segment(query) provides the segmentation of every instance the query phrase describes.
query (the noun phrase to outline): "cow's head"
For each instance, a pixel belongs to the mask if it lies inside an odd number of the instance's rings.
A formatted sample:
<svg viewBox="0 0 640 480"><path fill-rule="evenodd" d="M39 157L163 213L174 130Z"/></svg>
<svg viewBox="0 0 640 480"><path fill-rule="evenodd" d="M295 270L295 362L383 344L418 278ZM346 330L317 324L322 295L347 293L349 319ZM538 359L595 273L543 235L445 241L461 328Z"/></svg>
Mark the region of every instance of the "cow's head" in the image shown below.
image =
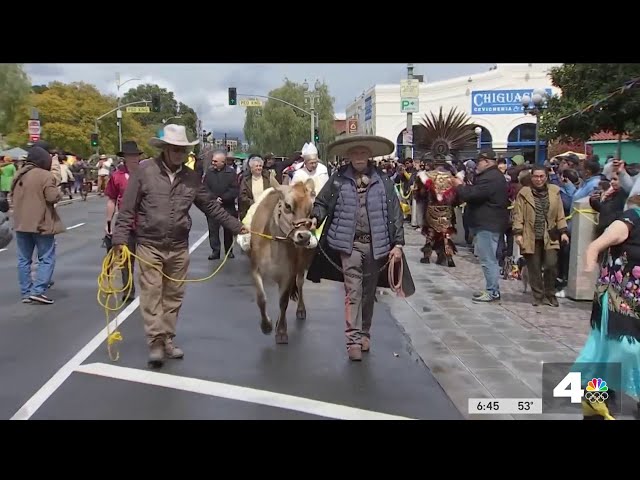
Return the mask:
<svg viewBox="0 0 640 480"><path fill-rule="evenodd" d="M311 224L310 218L316 194L315 189L315 185L312 179L309 179L305 182L298 182L289 186L279 186L275 188L279 195L279 202L276 209L276 221L279 227L287 238L291 240L297 246L304 247L308 246L311 240L312 234L310 230Z"/></svg>

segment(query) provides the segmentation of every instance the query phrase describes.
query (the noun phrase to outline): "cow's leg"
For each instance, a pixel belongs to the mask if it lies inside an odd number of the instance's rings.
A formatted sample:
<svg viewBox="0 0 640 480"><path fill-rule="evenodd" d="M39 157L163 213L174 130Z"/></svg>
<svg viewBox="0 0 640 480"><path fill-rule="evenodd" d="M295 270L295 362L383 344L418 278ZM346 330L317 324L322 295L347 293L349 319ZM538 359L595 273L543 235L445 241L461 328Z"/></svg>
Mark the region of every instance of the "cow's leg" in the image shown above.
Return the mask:
<svg viewBox="0 0 640 480"><path fill-rule="evenodd" d="M305 272L303 272L298 274L296 278L296 283L298 291L298 299L296 315L296 320L306 320L306 307L304 302L303 293L303 287L305 278L304 277Z"/></svg>
<svg viewBox="0 0 640 480"><path fill-rule="evenodd" d="M261 329L264 334L270 334L273 328L272 323L267 314L266 309L266 294L265 294L262 276L260 274L257 270L252 270L252 276L256 290L256 298L258 306L260 311L261 317L261 321L260 325Z"/></svg>
<svg viewBox="0 0 640 480"><path fill-rule="evenodd" d="M279 293L280 301L279 299L280 313L279 318L276 324L276 332L275 339L277 344L288 344L288 340L286 314L290 298L292 295L292 287L295 288L295 279L286 278L279 281Z"/></svg>

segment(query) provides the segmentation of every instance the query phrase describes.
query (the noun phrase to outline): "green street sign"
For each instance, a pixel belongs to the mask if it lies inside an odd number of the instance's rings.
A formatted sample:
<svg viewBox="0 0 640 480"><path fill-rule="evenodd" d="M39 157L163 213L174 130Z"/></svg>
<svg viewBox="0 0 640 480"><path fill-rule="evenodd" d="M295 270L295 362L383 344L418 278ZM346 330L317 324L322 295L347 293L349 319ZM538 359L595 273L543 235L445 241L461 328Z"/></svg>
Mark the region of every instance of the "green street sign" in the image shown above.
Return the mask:
<svg viewBox="0 0 640 480"><path fill-rule="evenodd" d="M401 101L401 113L417 113L419 110L419 102L418 98L402 98Z"/></svg>

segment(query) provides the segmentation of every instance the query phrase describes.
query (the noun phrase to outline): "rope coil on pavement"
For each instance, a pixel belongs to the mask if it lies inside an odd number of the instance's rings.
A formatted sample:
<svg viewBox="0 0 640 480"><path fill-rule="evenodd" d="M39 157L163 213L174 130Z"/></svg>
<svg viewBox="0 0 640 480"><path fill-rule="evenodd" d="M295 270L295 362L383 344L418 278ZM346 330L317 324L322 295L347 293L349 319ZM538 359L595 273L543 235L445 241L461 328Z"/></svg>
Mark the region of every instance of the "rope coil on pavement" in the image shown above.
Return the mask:
<svg viewBox="0 0 640 480"><path fill-rule="evenodd" d="M107 328L107 348L109 356L112 361L119 361L119 352L112 346L117 342L122 341L123 338L116 321L113 332L110 331L110 312L120 311L129 301L133 287L133 275L132 258L160 272L163 277L171 281L181 283L191 283L208 281L217 275L226 262L232 250L227 252L219 266L209 276L198 279L176 279L168 276L158 267L130 251L130 249L124 244L119 250L119 255L115 255L115 249L111 249L103 259L101 272L98 277L98 285L97 300L99 305L104 308ZM128 269L128 282L119 289L113 284L116 277L115 272L124 268ZM118 298L120 294L125 294L124 299L118 305ZM110 306L112 302L116 306Z"/></svg>

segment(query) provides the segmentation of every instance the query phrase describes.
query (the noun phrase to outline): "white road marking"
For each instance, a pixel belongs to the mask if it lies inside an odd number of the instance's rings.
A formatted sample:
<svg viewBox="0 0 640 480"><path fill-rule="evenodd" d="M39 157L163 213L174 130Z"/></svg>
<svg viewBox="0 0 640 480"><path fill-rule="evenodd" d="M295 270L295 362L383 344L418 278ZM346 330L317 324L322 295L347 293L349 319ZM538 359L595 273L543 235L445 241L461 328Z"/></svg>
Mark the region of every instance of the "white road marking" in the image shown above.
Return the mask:
<svg viewBox="0 0 640 480"><path fill-rule="evenodd" d="M106 326L86 345L72 358L55 373L23 406L12 416L10 420L27 420L33 416L40 407L97 348L106 341L108 335ZM109 323L109 331L113 331L116 325L121 325L136 309L139 305L139 298L137 298L128 306L115 318ZM202 235L189 249L190 254L202 244L208 237L208 232Z"/></svg>
<svg viewBox="0 0 640 480"><path fill-rule="evenodd" d="M2 248L1 250L0 248L0 252L2 252L8 250L7 248Z"/></svg>
<svg viewBox="0 0 640 480"><path fill-rule="evenodd" d="M79 227L85 225L85 223L81 223L74 225L66 228L66 230L71 230Z"/></svg>
<svg viewBox="0 0 640 480"><path fill-rule="evenodd" d="M193 378L173 375L152 371L131 368L102 363L94 363L79 366L75 371L89 374L179 390L211 396L274 407L306 413L327 418L345 420L412 420L409 418L392 415L300 397L262 390Z"/></svg>

